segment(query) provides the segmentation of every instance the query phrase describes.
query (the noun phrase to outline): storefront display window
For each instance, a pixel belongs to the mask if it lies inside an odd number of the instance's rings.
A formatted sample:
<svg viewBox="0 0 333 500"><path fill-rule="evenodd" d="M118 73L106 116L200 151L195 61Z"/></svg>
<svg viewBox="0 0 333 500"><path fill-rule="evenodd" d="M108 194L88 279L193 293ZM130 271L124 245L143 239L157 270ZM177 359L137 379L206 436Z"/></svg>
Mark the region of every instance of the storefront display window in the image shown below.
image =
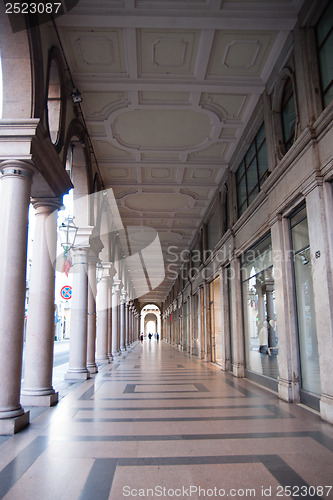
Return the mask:
<svg viewBox="0 0 333 500"><path fill-rule="evenodd" d="M271 240L268 236L259 244L246 253L242 260L242 282L243 304L243 313L245 340L245 352L246 368L251 371L277 380L279 374L278 367L278 339L276 319L275 302L274 268L273 269Z"/></svg>
<svg viewBox="0 0 333 500"><path fill-rule="evenodd" d="M297 310L301 376L301 391L305 391L315 394L320 395L321 391L318 348L315 311L310 250L306 208L304 207L290 219L291 234L294 257L294 267Z"/></svg>

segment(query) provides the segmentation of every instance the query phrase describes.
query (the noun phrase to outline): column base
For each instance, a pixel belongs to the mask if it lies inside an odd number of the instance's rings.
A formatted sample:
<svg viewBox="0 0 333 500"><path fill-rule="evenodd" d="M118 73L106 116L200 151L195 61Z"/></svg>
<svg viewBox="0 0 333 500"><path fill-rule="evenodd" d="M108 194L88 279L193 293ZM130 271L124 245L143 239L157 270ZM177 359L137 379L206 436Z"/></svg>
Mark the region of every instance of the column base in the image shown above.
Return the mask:
<svg viewBox="0 0 333 500"><path fill-rule="evenodd" d="M110 361L108 357L109 356L97 357L96 355L96 362L99 364L108 364Z"/></svg>
<svg viewBox="0 0 333 500"><path fill-rule="evenodd" d="M109 354L108 357L109 363L110 363L114 361L114 356L111 354Z"/></svg>
<svg viewBox="0 0 333 500"><path fill-rule="evenodd" d="M245 374L244 366L243 365L233 364L232 367L232 372L233 376L237 377L238 378L244 378Z"/></svg>
<svg viewBox="0 0 333 500"><path fill-rule="evenodd" d="M67 371L67 372L64 377L65 380L86 380L90 378L90 373L89 371L83 372L77 372Z"/></svg>
<svg viewBox="0 0 333 500"><path fill-rule="evenodd" d="M320 401L320 410L321 418L326 421L332 424L333 422L333 397L328 395L323 394Z"/></svg>
<svg viewBox="0 0 333 500"><path fill-rule="evenodd" d="M90 364L92 365L87 364L87 367L90 373L93 374L97 373L98 372L98 368L96 364Z"/></svg>
<svg viewBox="0 0 333 500"><path fill-rule="evenodd" d="M300 398L299 389L299 384L296 384L291 381L284 379L279 378L278 390L279 398L289 403L292 402L299 402Z"/></svg>
<svg viewBox="0 0 333 500"><path fill-rule="evenodd" d="M25 406L36 407L34 406L49 407L56 405L58 402L58 392L54 392L54 393L46 395L37 395L31 394L29 395L25 394L21 394L21 403Z"/></svg>
<svg viewBox="0 0 333 500"><path fill-rule="evenodd" d="M31 412L27 411L17 417L5 419L0 419L0 435L12 435L20 431L29 425L29 419L30 413Z"/></svg>

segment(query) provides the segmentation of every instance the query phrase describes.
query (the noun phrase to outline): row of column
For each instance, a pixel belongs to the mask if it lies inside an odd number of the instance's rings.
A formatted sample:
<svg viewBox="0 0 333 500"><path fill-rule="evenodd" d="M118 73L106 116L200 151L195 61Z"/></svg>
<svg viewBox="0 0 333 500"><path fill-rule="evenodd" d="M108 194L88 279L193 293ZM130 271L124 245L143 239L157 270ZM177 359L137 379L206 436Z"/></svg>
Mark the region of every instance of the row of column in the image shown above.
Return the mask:
<svg viewBox="0 0 333 500"><path fill-rule="evenodd" d="M0 228L0 434L13 434L29 424L29 412L25 412L22 405L37 406L51 406L58 402L58 394L54 391L52 383L54 334L54 295L57 228L57 211L61 205L60 198L40 198L32 200L36 213L36 222L29 294L29 306L26 333L24 384L21 392L22 363L27 259L27 224L34 167L28 161L2 162L1 171ZM98 254L103 246L98 238L92 238L93 227L79 228L74 252L72 314L70 341L70 355L67 379L88 379L91 373L97 373L97 362L109 362L126 350L131 343L138 338L138 314L120 280L115 279L116 273L111 263L106 266L110 273L96 286L96 265L98 261ZM98 307L96 316L96 292L98 287ZM95 358L97 336L97 354Z"/></svg>
<svg viewBox="0 0 333 500"><path fill-rule="evenodd" d="M69 366L65 379L70 380L89 379L91 374L98 371L97 364L112 362L116 356L121 356L138 337L136 319L138 315L133 305L128 299L128 293L124 288L121 280L117 279L117 273L112 263L102 263L104 274L97 285L96 280L96 264L98 260L95 255L89 258L90 247L85 248L81 247L74 247L74 264L73 295L71 311L70 349Z"/></svg>

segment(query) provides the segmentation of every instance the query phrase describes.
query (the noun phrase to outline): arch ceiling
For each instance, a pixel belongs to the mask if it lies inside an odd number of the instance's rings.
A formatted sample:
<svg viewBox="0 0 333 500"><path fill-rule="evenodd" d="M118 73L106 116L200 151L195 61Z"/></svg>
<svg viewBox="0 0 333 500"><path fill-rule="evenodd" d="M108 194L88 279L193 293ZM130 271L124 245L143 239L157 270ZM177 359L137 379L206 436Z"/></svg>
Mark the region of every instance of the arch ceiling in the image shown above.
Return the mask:
<svg viewBox="0 0 333 500"><path fill-rule="evenodd" d="M164 255L171 244L177 246L179 251L189 247L198 229L234 153L290 31L294 28L302 0L296 0L237 0L80 0L77 6L56 21L74 81L83 96L82 107L105 186L113 189L124 226L141 229L144 225L158 231ZM162 303L175 279L166 264L166 277L159 286L141 298L145 302Z"/></svg>
<svg viewBox="0 0 333 500"><path fill-rule="evenodd" d="M154 314L156 313L148 313L145 317L144 319L145 323L149 321L152 321L157 322L158 314L159 313Z"/></svg>

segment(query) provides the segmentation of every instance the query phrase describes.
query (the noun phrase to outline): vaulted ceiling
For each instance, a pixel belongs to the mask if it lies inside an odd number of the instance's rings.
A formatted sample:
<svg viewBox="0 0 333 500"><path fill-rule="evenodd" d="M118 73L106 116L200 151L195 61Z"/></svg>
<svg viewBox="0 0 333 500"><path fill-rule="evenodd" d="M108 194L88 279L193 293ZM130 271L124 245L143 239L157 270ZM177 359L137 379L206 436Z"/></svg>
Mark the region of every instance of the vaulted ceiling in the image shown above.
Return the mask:
<svg viewBox="0 0 333 500"><path fill-rule="evenodd" d="M105 186L113 189L124 227L131 227L133 242L144 243L146 233L153 242L152 232L143 228L152 228L157 232L165 256L170 245L177 246L179 251L189 247L236 149L290 31L295 24L302 0L239 0L81 0L74 9L56 21L73 79L83 96L82 108ZM145 286L136 293L145 301L162 302L174 281L174 274L165 264L165 279L147 294ZM163 279L164 271L157 257L150 262L159 277L155 284ZM140 262L133 259L132 273Z"/></svg>

